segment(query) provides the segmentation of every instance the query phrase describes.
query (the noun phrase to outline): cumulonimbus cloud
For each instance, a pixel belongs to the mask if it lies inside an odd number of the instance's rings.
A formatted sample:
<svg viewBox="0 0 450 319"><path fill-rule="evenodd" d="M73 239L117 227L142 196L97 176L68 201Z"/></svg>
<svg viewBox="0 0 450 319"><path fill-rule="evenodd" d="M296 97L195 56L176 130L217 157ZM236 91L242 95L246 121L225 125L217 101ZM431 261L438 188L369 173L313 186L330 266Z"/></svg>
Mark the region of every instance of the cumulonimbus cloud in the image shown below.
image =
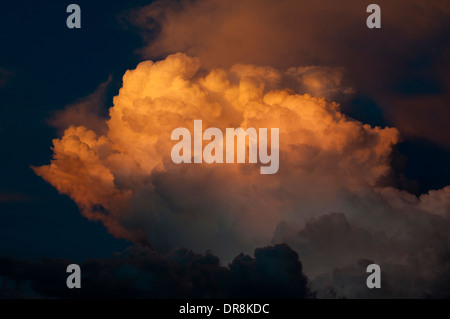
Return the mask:
<svg viewBox="0 0 450 319"><path fill-rule="evenodd" d="M409 269L412 260L430 244L435 245L430 253L437 260L449 243L449 236L441 227L448 222L448 189L438 190L418 198L393 188L379 186L379 180L390 173L390 162L394 145L399 141L398 129L375 127L353 120L342 113L338 104L323 98L295 92L311 85L306 75L309 69L278 70L271 67L237 64L229 68L203 69L199 59L179 52L158 62L146 61L124 74L122 87L113 102L106 134L99 134L82 126L70 126L62 137L53 141L54 157L49 165L34 168L36 173L76 202L85 217L102 222L113 235L138 243L146 243L163 252L185 246L201 252L210 249L226 261L240 252L248 253L271 242L287 242L298 251L307 275L312 279L363 259L375 260L380 263L400 263ZM193 128L193 121L201 118L204 127L217 127L223 130L228 127L279 128L280 169L275 175L261 175L257 164L175 164L171 161L172 131L179 127ZM313 84L324 92L336 83L323 76L314 78ZM353 252L350 246L356 242L360 245Z"/></svg>
<svg viewBox="0 0 450 319"><path fill-rule="evenodd" d="M358 0L344 0L338 1L318 0L313 2L292 0L286 0L281 3L268 0L243 0L231 4L226 0L164 1L154 1L149 5L134 11L130 18L142 31L146 43L140 52L145 58L158 58L180 51L200 58L207 68L229 67L237 63L247 63L272 66L284 69L299 65L305 67L317 65L346 69L342 81L359 84L355 88L358 93L375 101L383 112L384 117L405 134L424 138L450 149L448 124L450 115L446 106L450 97L448 75L450 71L448 43L448 34L450 30L450 4L444 1L408 0L380 0L376 3L381 7L381 29L371 30L366 27L367 7L370 3ZM439 116L429 111L430 105ZM336 78L327 72L329 79ZM310 95L316 90L309 90Z"/></svg>
<svg viewBox="0 0 450 319"><path fill-rule="evenodd" d="M193 247L218 248L210 246L217 235L218 242L232 235L235 241L251 236L243 242L267 240L281 216L297 215L296 210L291 200L291 194L314 193L318 187L324 194L339 187L357 189L364 185L374 185L379 178L388 173L391 148L398 140L398 131L390 128L374 128L348 118L340 112L338 105L320 98L296 94L292 89L280 87L284 74L272 68L247 65L236 65L230 69L215 69L202 75L199 59L177 53L160 62L145 61L124 75L123 86L111 107L107 134L99 135L83 126L69 127L61 139L54 140L54 158L51 165L35 168L36 172L55 186L60 192L70 195L79 205L87 217L103 221L115 235L133 240L144 237L157 246L165 242L170 249L192 240ZM174 143L169 135L177 127L191 128L195 119L202 119L205 127L233 127L280 128L280 170L276 175L267 178L259 176L256 165L202 164L174 165L169 157ZM256 219L260 220L258 225L251 226Z"/></svg>

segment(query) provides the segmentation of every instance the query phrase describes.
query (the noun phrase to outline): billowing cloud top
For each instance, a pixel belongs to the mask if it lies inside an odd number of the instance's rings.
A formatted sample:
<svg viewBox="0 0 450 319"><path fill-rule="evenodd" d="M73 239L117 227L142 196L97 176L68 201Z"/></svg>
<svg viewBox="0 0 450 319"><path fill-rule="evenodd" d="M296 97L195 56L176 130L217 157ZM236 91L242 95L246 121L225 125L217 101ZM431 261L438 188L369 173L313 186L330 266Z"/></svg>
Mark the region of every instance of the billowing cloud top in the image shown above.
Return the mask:
<svg viewBox="0 0 450 319"><path fill-rule="evenodd" d="M124 74L123 85L110 110L107 133L100 135L84 126L70 126L61 138L53 140L54 158L49 165L34 168L36 173L75 201L86 218L101 221L113 235L139 243L148 244L163 252L185 246L201 252L210 249L226 261L240 252L249 252L272 241L290 243L299 253L309 277L331 272L334 268L354 265L361 257L389 263L400 257L405 265L426 245L415 237L420 233L426 241L448 245L448 235L439 230L438 219L446 220L449 205L448 188L417 198L392 188L379 187L379 180L389 174L392 148L399 140L399 132L394 128L371 127L341 114L339 105L324 98L297 93L307 87L319 88L318 92L341 90L337 70L316 67L292 68L282 71L269 67L240 64L228 68L202 69L200 59L177 52L158 62L146 61ZM195 119L201 119L204 127L217 127L223 130L228 127L280 128L280 168L276 175L260 175L258 166L253 164L174 164L170 157L172 145L171 132L178 127L192 128ZM437 259L442 250L438 249L429 253ZM433 238L432 234L437 232L444 237ZM348 251L355 242L355 249Z"/></svg>
<svg viewBox="0 0 450 319"><path fill-rule="evenodd" d="M272 66L285 69L298 65L307 66L314 65L344 67L347 80L358 84L357 91L375 101L382 110L384 117L405 133L425 138L450 149L449 130L450 113L446 106L450 98L450 63L450 56L448 35L450 31L450 3L446 1L406 0L380 0L376 2L381 8L381 29L371 30L366 27L367 7L371 2L356 0L329 1L325 0L308 1L288 0L281 1L261 0L241 0L230 4L227 0L165 1L155 1L131 14L132 21L142 29L146 45L139 51L147 58L156 58L180 51L200 58L207 68L228 67L237 63L247 63ZM439 116L430 111L430 104Z"/></svg>

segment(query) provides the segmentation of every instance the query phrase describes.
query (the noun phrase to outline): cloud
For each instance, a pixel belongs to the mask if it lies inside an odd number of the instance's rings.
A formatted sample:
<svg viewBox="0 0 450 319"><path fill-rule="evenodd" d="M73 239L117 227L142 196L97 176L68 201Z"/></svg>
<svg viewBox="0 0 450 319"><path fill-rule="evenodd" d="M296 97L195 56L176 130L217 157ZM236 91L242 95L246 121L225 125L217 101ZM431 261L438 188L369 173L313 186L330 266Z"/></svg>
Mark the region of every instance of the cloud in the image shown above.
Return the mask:
<svg viewBox="0 0 450 319"><path fill-rule="evenodd" d="M307 64L331 65L351 62L365 65L361 72L371 71L383 63L389 50L395 47L403 53L411 47L402 48L399 44L415 45L437 32L443 32L442 27L446 25L450 7L447 3L437 2L430 3L422 0L406 1L379 1L382 11L382 29L377 31L366 29L366 10L368 3L352 0L346 0L338 3L322 0L311 3L288 0L281 4L270 1L245 0L232 5L223 0L200 1L157 1L146 7L138 9L129 18L145 31L154 29L159 32L155 39L153 34L142 51L147 57L163 56L179 51L200 57L207 67L228 67L236 63L250 63L280 67L290 67L299 63L303 65ZM366 57L373 57L382 53L380 61L374 60L366 61ZM397 58L396 52L389 52ZM364 46L355 47L363 42ZM379 72L386 72L385 67Z"/></svg>
<svg viewBox="0 0 450 319"><path fill-rule="evenodd" d="M72 125L83 125L92 130L98 133L104 133L107 129L104 115L102 115L102 110L105 104L106 92L109 85L111 83L112 77L110 76L107 81L103 82L99 86L93 93L86 97L80 99L72 104L68 105L62 110L55 111L52 117L48 120L48 124L58 130L58 134L62 135L65 129Z"/></svg>
<svg viewBox="0 0 450 319"><path fill-rule="evenodd" d="M310 66L306 67L290 67L287 72L288 77L291 77L294 82L293 86L298 93L309 94L316 97L324 97L330 100L341 99L345 97L356 93L352 87L348 86L346 87L342 84L345 70L342 68L335 68L315 66ZM294 86L296 82L297 86Z"/></svg>
<svg viewBox="0 0 450 319"><path fill-rule="evenodd" d="M73 262L67 260L46 258L39 262L34 262L6 257L0 258L0 280L2 284L0 291L0 298L40 298L44 297L61 298L227 298L301 298L313 297L307 286L307 279L302 272L302 266L297 254L285 244L255 249L255 257L240 255L227 267L221 266L218 258L210 253L200 255L183 248L166 255L162 255L148 248L137 246L130 247L123 252L110 259L93 259L84 261L80 266L82 273L82 289L66 289L66 267ZM243 290L241 284L246 284Z"/></svg>
<svg viewBox="0 0 450 319"><path fill-rule="evenodd" d="M245 0L232 5L225 1L200 1L157 2L133 13L132 20L148 35L148 31L159 30L157 38L153 32L141 54L160 61L144 61L123 76L123 85L110 108L106 131L96 132L79 121L68 127L61 138L53 141L54 157L49 165L34 168L36 173L75 201L86 218L101 221L114 236L145 245L165 254L183 245L198 252L210 249L223 260L228 261L241 252L247 253L267 244L287 243L300 255L305 271L319 297L436 297L448 295L448 288L438 282L448 281L449 205L448 186L417 197L394 187L392 163L401 133L394 127L373 127L346 116L338 103L358 94L372 98L384 110L384 114L408 134L423 136L446 146L446 113L438 104L445 100L445 41L449 9L448 4L419 1L382 2L382 30L370 30L365 27L366 5L358 1L301 3L297 1L274 2ZM280 128L280 169L276 175L259 175L259 165L235 164L173 164L170 158L172 130L178 127L192 128L195 119L201 119L204 127ZM270 274L259 269L257 258L236 258L230 269L253 269L257 275L236 275L240 282L252 287L260 274ZM365 287L365 265L374 262L382 267L383 289L373 292ZM408 121L410 110L420 111L422 121ZM436 59L427 55L425 42L436 48ZM261 255L261 265L271 264L270 252ZM434 109L439 115L430 129ZM246 292L242 286L232 294ZM429 110L423 106L425 102L433 104ZM302 282L301 276L288 279Z"/></svg>
<svg viewBox="0 0 450 319"><path fill-rule="evenodd" d="M86 217L102 221L112 234L137 242L146 242L166 252L182 245L201 251L209 249L226 258L268 243L278 222L283 219L303 220L309 216L319 214L334 206L339 200L335 195L336 189L343 188L354 190L375 185L379 179L389 173L392 147L398 140L398 130L390 128L371 127L347 117L341 113L338 104L306 94L300 95L290 88L282 88L284 76L292 77L291 71L285 73L272 68L239 64L228 69L215 69L205 73L200 68L200 60L183 54L175 54L160 62L145 61L124 75L123 85L110 110L107 134L99 135L83 126L69 126L62 138L53 140L55 154L51 164L35 168L35 172L76 202ZM202 119L204 127L217 127L223 130L228 127L280 128L280 170L273 176L260 176L258 165L226 164L175 165L169 157L174 143L169 136L176 127L192 128L194 119Z"/></svg>
<svg viewBox="0 0 450 319"><path fill-rule="evenodd" d="M34 168L35 172L76 202L85 217L102 222L113 235L146 245L165 253L186 245L196 252L210 249L223 260L228 261L241 252L248 253L255 247L286 242L298 252L319 296L357 296L372 297L373 293L352 286L353 279L348 281L348 287L342 290L333 276L338 272L355 279L364 276L356 265L359 260L371 260L380 264L392 287L379 293L385 297L400 296L434 296L439 292L434 288L439 274L447 274L446 253L450 239L448 234L450 198L447 187L418 197L389 186L380 186L379 181L393 173L390 165L395 144L400 140L396 128L373 127L354 120L341 113L339 105L322 98L296 93L296 88L306 86L300 77L292 82L292 69L283 72L271 67L237 64L228 69L203 70L200 59L178 53L158 62L146 61L124 74L123 85L110 110L107 133L99 135L83 126L70 126L61 138L54 140L54 158L49 165ZM174 143L170 138L172 130L178 127L193 128L193 119L202 119L205 127L276 127L280 128L280 169L276 175L261 175L257 164L174 164L169 157ZM403 289L398 288L407 274L422 284ZM238 257L235 267L241 263L254 263L246 258ZM270 263L270 255L261 255L263 259ZM286 83L298 86L285 87Z"/></svg>
<svg viewBox="0 0 450 319"><path fill-rule="evenodd" d="M346 208L341 209L346 213L331 213L310 219L301 225L294 225L287 222L280 223L275 234L273 241L287 243L298 252L302 259L305 272L312 280L311 286L317 293L318 298L340 297L344 298L441 298L448 295L448 288L436 283L448 280L450 265L447 252L450 242L448 231L450 224L448 216L450 200L448 187L419 197L391 188L386 188L363 195L347 194ZM365 285L366 272L365 267L371 263L379 264L382 270L382 289L378 291L370 291Z"/></svg>
<svg viewBox="0 0 450 319"><path fill-rule="evenodd" d="M345 69L342 80L356 92L375 101L389 122L407 134L428 139L441 146L450 148L449 140L444 137L450 134L447 123L450 119L448 110L444 107L449 99L447 75L450 71L448 43L448 34L450 30L450 5L446 2L418 0L380 1L382 25L381 30L371 30L366 27L366 8L370 3L357 0L332 1L320 0L313 3L291 0L281 3L268 0L244 0L232 5L227 0L199 1L158 1L136 11L129 17L142 31L146 44L140 51L145 58L158 58L180 51L200 58L207 68L229 67L237 63L268 65L281 69L286 69L295 66L317 66Z"/></svg>

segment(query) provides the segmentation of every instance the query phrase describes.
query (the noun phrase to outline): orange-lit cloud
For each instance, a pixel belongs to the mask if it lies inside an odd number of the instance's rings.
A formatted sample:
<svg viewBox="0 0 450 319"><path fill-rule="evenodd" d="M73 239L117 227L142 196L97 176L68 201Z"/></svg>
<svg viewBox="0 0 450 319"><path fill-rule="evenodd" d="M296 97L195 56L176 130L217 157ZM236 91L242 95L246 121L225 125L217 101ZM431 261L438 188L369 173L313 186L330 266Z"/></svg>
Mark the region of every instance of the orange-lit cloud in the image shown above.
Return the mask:
<svg viewBox="0 0 450 319"><path fill-rule="evenodd" d="M386 61L386 53L406 52L409 46L428 38L435 33L439 33L446 24L450 13L450 7L447 2L437 1L431 2L424 0L401 0L397 1L381 0L377 2L382 9L382 29L375 32L366 28L366 8L372 2L364 2L357 0L330 1L320 0L313 2L286 0L281 3L268 0L244 0L231 4L225 0L206 0L184 1L157 1L143 8L136 10L131 16L132 21L144 30L160 30L157 36L150 33L143 33L147 40L147 46L142 49L142 53L148 57L159 56L181 51L201 58L204 65L211 67L223 66L228 67L238 62L287 68L296 65L300 62L304 65L316 64L348 66L350 61L362 67L360 74L366 71L371 77L377 73L371 71L388 72L384 68L380 68Z"/></svg>
<svg viewBox="0 0 450 319"><path fill-rule="evenodd" d="M383 297L425 297L424 293L438 291L439 276L449 276L448 248L450 244L450 203L449 186L418 197L385 185L391 173L391 160L400 132L426 138L448 147L447 76L449 50L440 50L447 35L450 7L446 2L417 0L379 1L382 11L382 30L368 30L365 25L367 3L358 0L336 1L321 0L313 2L293 1L245 0L233 3L224 0L198 1L157 1L134 12L131 18L149 37L141 52L144 57L161 61L144 61L124 75L123 84L109 111L110 119L103 122L97 111L105 84L89 97L59 113L53 122L58 128L67 128L62 137L53 141L54 157L49 165L34 168L36 173L75 201L86 218L101 221L113 235L167 251L183 246L202 252L210 249L225 261L241 252L251 253L255 247L271 243L287 243L299 253L305 272L319 296L361 297L367 294L361 267L371 261L381 265L383 273ZM180 126L193 130L193 121L201 118L204 127L280 128L280 169L275 175L260 175L258 164L175 164L171 161L172 131ZM385 115L397 128L372 127L346 116L338 103L355 94L371 97L383 110ZM442 85L440 91L427 93L425 79ZM428 63L432 66L415 74L408 72ZM433 48L434 56L428 56L424 49ZM407 83L399 95L397 85ZM157 36L148 30L160 30Z"/></svg>
<svg viewBox="0 0 450 319"><path fill-rule="evenodd" d="M210 249L225 260L241 252L250 252L256 247L271 243L288 243L299 252L306 273L321 296L329 296L325 286L337 284L331 275L335 269L354 265L361 259L372 259L386 267L393 267L422 280L431 280L425 270L435 266L437 272L447 271L446 264L438 264L450 242L446 227L450 222L448 214L450 202L448 187L417 197L391 187L380 187L379 181L389 174L393 147L399 140L399 132L394 128L372 127L345 116L336 102L296 92L313 86L325 94L337 86L335 70L324 68L290 68L285 71L269 67L241 64L229 68L203 69L200 59L179 53L157 62L146 61L124 74L122 86L109 112L108 129L104 134L79 126L69 126L62 137L53 141L54 157L49 165L34 168L35 172L76 202L85 217L102 222L113 235L139 243L149 244L164 252L184 246L200 252ZM192 130L195 119L201 119L204 127L217 127L223 130L228 127L280 128L280 169L275 175L261 175L257 164L173 164L170 151L176 142L171 140L171 132L179 126ZM405 293L415 296L423 291L423 287L412 287ZM338 292L343 296L353 296L359 292L351 288ZM424 268L417 272L410 272L414 263ZM398 277L392 277L391 284L396 286ZM392 296L406 291L391 291ZM308 76L311 71L321 76Z"/></svg>
<svg viewBox="0 0 450 319"><path fill-rule="evenodd" d="M147 43L140 51L145 58L156 58L180 51L200 58L207 68L230 67L237 63L247 63L261 65L269 65L282 69L298 66L326 66L341 70L340 81L351 84L356 92L368 97L376 102L391 125L400 128L404 133L425 138L450 149L448 122L450 117L445 107L448 100L448 75L450 71L448 43L448 34L450 30L450 5L447 1L401 0L396 1L380 0L382 27L379 31L366 28L366 8L371 3L358 0L330 1L326 0L308 1L287 0L282 2L266 0L242 0L231 4L226 0L198 0L194 1L157 1L134 12L130 19L142 29ZM312 79L304 81L306 93L326 97L332 93L333 100L339 91L328 88L330 92L323 92ZM427 92L428 82L441 87L440 92ZM330 84L339 78L326 72ZM315 74L322 78L325 73Z"/></svg>
<svg viewBox="0 0 450 319"><path fill-rule="evenodd" d="M282 88L283 79L298 76L297 83L308 86L311 81L304 82L303 72L282 72L272 68L238 64L229 69L202 70L200 60L180 53L158 62L146 61L124 74L123 85L110 110L107 134L99 135L83 126L70 126L61 139L54 140L54 158L51 165L35 168L36 173L48 181L60 191L74 199L88 218L102 221L114 235L135 241L146 240L160 248L171 249L184 244L197 249L222 250L222 240L232 241L227 246L234 255L243 243L244 249L268 242L278 222L286 218L301 220L320 211L328 206L313 204L321 197L333 194L337 188L356 189L375 185L379 178L389 173L389 164L392 146L398 141L398 131L392 128L374 128L346 117L340 111L338 104L308 95L298 95L292 88ZM176 165L169 159L174 142L169 136L176 127L192 128L194 119L202 119L205 127L231 127L280 128L280 170L272 177L260 176L258 166L225 164ZM298 211L298 205L302 204L317 206L313 212ZM316 87L322 87L319 76L313 80Z"/></svg>

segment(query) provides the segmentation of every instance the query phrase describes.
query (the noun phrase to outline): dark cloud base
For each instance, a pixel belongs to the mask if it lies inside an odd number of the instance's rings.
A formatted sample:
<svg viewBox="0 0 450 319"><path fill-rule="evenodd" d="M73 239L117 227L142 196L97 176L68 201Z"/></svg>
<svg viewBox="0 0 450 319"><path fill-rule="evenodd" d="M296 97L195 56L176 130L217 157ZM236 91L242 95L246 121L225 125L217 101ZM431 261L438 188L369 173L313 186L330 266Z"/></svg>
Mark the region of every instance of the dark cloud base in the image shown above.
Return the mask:
<svg viewBox="0 0 450 319"><path fill-rule="evenodd" d="M93 259L84 261L80 266L82 272L81 289L67 289L66 284L66 267L73 262L69 260L45 258L38 262L6 257L0 257L0 298L151 298L160 299L175 298L179 299L190 298L278 298L301 299L314 297L307 285L308 281L305 275L298 254L285 244L255 249L254 257L239 254L228 267L221 266L218 258L209 252L204 255L196 254L187 249L182 248L168 255L162 255L147 247L133 246L109 259Z"/></svg>

